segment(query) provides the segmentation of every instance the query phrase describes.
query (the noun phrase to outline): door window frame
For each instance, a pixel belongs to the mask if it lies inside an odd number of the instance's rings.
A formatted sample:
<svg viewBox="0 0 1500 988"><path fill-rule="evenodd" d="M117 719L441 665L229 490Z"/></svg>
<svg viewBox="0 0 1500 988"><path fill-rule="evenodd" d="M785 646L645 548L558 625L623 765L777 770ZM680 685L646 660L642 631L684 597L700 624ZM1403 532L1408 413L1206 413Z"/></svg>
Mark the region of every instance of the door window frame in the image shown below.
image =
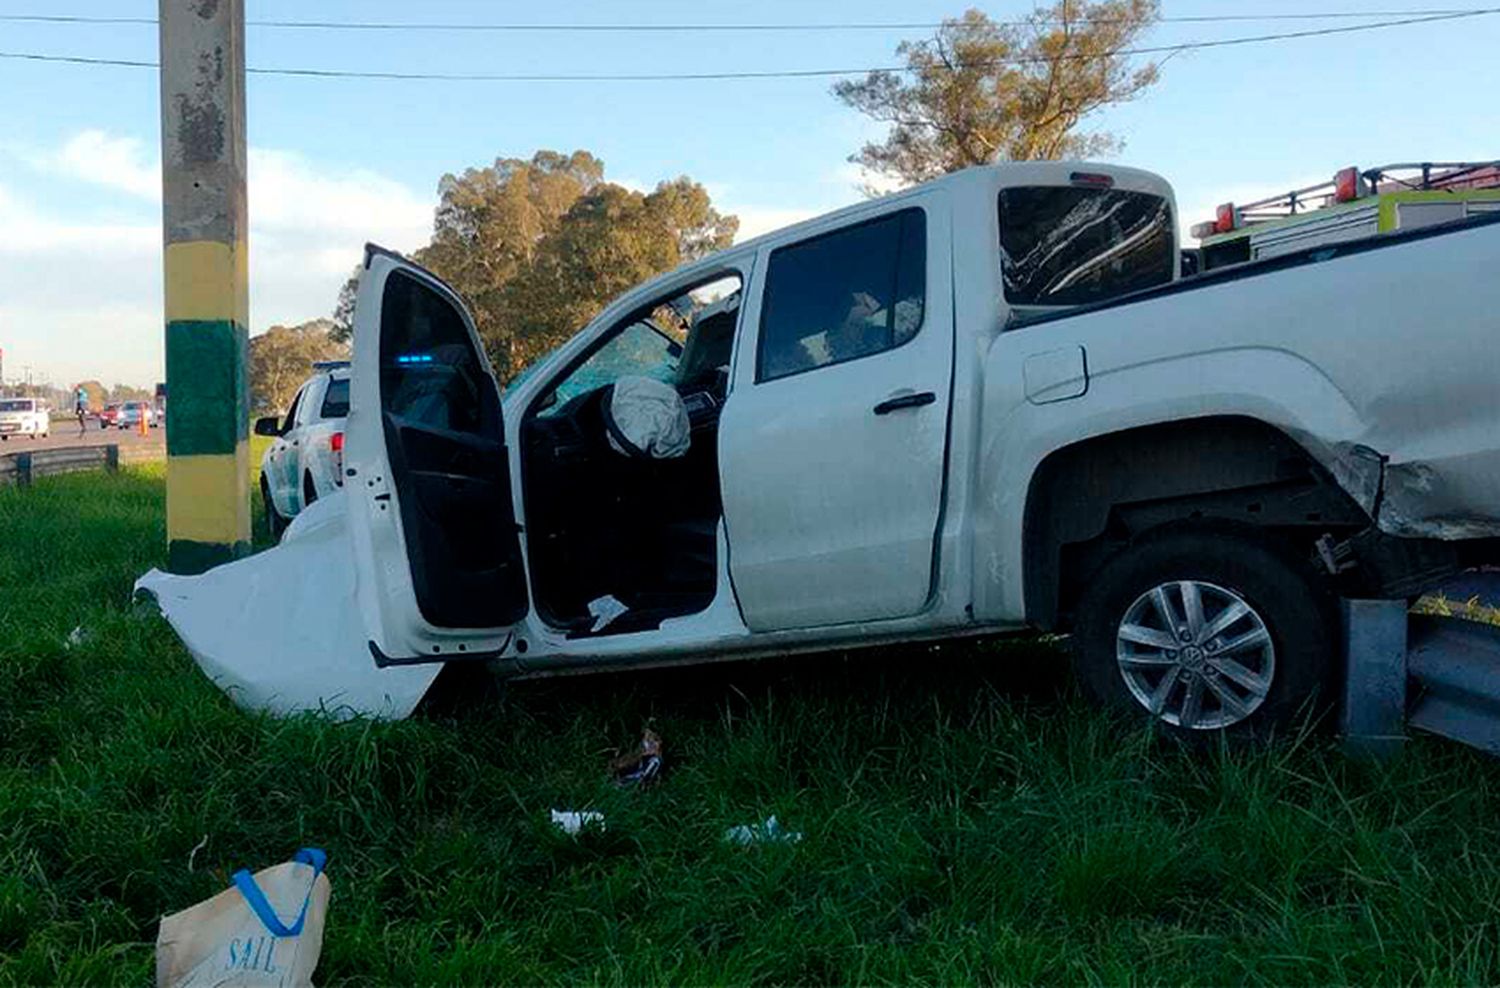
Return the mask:
<svg viewBox="0 0 1500 988"><path fill-rule="evenodd" d="M535 375L529 383L537 388L527 398L515 424L517 428L541 411L543 401L561 383L631 325L646 318L662 301L674 298L727 277L737 277L740 282L741 301L737 311L734 344L731 354L731 392L733 388L733 370L742 338L747 293L754 272L750 259L739 259L687 274L647 293L640 293L641 301L634 301L635 291L620 300L632 299L633 305L610 318L614 305L608 306L568 342L584 337L591 337L579 350L562 361L557 368ZM657 329L662 336L672 342L671 337Z"/></svg>

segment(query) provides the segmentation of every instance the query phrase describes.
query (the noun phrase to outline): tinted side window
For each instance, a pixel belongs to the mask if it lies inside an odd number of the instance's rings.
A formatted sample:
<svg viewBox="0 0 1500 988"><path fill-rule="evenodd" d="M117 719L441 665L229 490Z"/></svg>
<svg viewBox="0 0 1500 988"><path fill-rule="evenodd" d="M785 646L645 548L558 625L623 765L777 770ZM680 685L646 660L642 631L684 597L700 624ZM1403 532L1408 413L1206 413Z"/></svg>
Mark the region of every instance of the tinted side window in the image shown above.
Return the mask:
<svg viewBox="0 0 1500 988"><path fill-rule="evenodd" d="M349 411L350 395L350 384L348 378L337 378L329 380L320 409L320 419L346 417Z"/></svg>
<svg viewBox="0 0 1500 988"><path fill-rule="evenodd" d="M766 381L892 349L910 340L919 331L925 310L926 232L925 215L921 209L911 209L773 251L768 268L757 357L757 381Z"/></svg>
<svg viewBox="0 0 1500 988"><path fill-rule="evenodd" d="M299 390L289 408L280 430L285 434L291 431L294 426L301 401L306 390L306 384ZM126 403L125 408L130 409L137 407L134 403Z"/></svg>
<svg viewBox="0 0 1500 988"><path fill-rule="evenodd" d="M1174 242L1171 210L1165 198L1144 193L1108 189L1063 187L1019 187L1002 190L998 199L1002 270L1007 301L1013 304L1056 306L1089 304L1172 281Z"/></svg>
<svg viewBox="0 0 1500 988"><path fill-rule="evenodd" d="M381 401L385 413L426 427L459 432L481 433L484 416L485 373L459 311L442 295L408 275L396 270L388 277L382 302L381 345Z"/></svg>

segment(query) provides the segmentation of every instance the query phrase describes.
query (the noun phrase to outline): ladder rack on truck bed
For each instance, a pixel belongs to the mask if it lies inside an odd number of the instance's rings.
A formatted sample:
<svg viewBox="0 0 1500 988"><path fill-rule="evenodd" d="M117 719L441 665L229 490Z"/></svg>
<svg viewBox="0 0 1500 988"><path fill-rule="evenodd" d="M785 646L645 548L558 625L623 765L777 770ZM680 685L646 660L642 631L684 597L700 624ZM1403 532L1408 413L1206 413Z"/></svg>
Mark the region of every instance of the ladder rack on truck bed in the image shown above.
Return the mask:
<svg viewBox="0 0 1500 988"><path fill-rule="evenodd" d="M1283 255L1298 250L1373 236L1381 233L1460 221L1475 216L1500 212L1500 161L1395 163L1362 171L1353 167L1342 169L1331 181L1303 187L1249 203L1220 205L1213 220L1195 225L1190 232L1201 242L1200 270L1207 271L1230 264Z"/></svg>

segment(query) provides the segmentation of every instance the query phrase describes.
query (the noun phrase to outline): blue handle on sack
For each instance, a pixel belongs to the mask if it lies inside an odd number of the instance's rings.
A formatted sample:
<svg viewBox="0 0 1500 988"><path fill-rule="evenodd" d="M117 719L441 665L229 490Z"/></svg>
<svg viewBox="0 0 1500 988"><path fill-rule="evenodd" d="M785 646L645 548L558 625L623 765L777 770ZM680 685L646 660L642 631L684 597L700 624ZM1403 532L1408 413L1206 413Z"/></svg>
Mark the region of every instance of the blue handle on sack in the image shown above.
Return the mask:
<svg viewBox="0 0 1500 988"><path fill-rule="evenodd" d="M282 937L294 937L300 935L305 921L313 886L325 867L327 856L323 850L316 848L304 848L299 850L293 858L293 862L311 865L314 870L313 880L297 917L291 925L283 924L248 870L242 869L232 876L234 884L240 891L249 906L273 936Z"/></svg>

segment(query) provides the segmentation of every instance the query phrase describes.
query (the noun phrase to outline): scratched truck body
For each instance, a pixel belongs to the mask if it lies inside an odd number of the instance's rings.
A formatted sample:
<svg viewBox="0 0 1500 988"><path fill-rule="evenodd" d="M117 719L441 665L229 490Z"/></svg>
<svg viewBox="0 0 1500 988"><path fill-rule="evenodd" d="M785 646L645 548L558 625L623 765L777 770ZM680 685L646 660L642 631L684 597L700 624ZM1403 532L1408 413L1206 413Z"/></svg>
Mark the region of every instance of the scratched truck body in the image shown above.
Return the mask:
<svg viewBox="0 0 1500 988"><path fill-rule="evenodd" d="M151 576L144 581L209 673L257 705L406 715L444 662L486 662L502 675L525 676L1046 629L1072 632L1082 681L1096 697L1185 731L1274 728L1330 684L1335 646L1331 605L1338 595L1405 597L1460 569L1495 559L1500 529L1499 224L1485 220L1340 245L1181 279L1172 190L1147 172L1097 165L1038 163L977 168L749 241L630 291L502 397L458 296L427 271L376 247L367 251L358 299L345 495L314 506L277 549L195 579Z"/></svg>

